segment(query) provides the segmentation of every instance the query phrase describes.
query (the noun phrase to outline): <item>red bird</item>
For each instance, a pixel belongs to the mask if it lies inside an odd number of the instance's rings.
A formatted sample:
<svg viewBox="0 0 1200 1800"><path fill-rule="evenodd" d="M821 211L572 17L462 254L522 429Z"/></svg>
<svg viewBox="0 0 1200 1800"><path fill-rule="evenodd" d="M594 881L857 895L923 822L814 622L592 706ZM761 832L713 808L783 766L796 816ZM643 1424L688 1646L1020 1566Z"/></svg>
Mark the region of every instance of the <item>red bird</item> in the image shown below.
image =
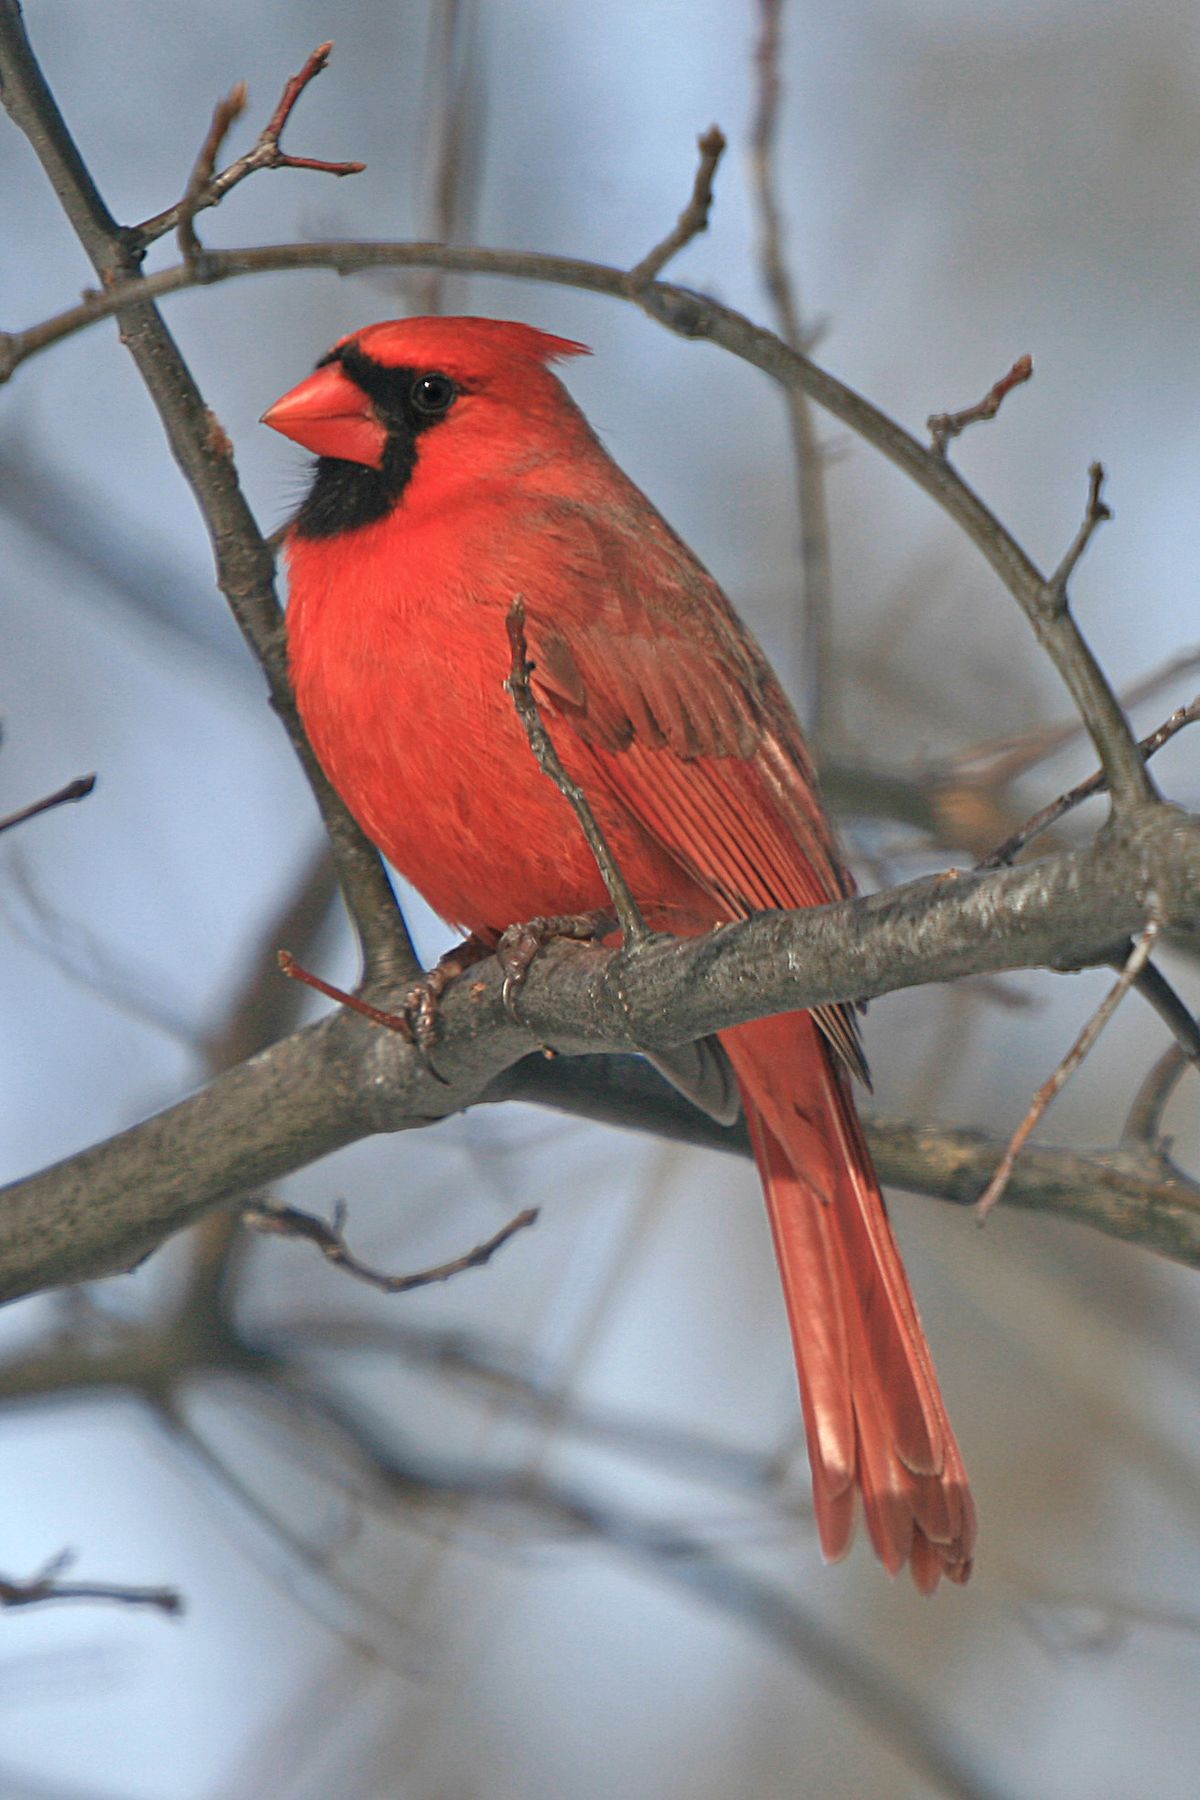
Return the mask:
<svg viewBox="0 0 1200 1800"><path fill-rule="evenodd" d="M609 907L600 874L566 800L538 767L504 684L511 664L506 619L513 598L523 595L534 692L561 759L584 790L651 927L691 935L760 910L821 904L851 893L796 718L763 655L712 578L608 455L548 365L585 348L518 323L478 318L418 318L374 325L344 338L264 419L318 456L312 485L288 532L290 658L298 705L319 761L368 835L445 920L493 946L510 923ZM853 1104L847 1070L864 1072L852 1013L831 1007L751 1023L719 1034L737 1078L768 1206L797 1358L821 1547L832 1560L849 1549L860 1491L872 1543L890 1573L909 1563L919 1589L968 1578L976 1533L973 1503L916 1309Z"/></svg>

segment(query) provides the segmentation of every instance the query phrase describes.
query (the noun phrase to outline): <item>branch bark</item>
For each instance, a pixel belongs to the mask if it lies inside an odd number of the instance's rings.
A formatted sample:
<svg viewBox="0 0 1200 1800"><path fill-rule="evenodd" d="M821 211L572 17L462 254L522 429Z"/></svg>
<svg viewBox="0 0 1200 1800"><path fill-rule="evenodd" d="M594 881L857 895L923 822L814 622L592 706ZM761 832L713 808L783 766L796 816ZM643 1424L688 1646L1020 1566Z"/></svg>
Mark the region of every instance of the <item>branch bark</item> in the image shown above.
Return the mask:
<svg viewBox="0 0 1200 1800"><path fill-rule="evenodd" d="M495 959L479 965L441 999L438 1081L410 1046L342 1011L253 1057L168 1111L0 1192L0 1300L130 1267L172 1231L367 1134L419 1127L489 1097L489 1087L539 1042L569 1053L664 1049L763 1014L857 999L969 974L1038 967L1071 968L1107 962L1143 925L1153 892L1175 928L1200 927L1200 820L1161 807L1105 832L1092 846L1011 868L940 877L825 907L757 915L698 940L652 940L630 952L551 943L533 963L523 990L521 1024L513 1022L502 1001L504 971ZM1189 1216L1137 1232L1127 1214L1119 1235L1138 1236L1182 1260L1200 1262L1200 1224L1190 1183L1176 1176L1163 1199Z"/></svg>

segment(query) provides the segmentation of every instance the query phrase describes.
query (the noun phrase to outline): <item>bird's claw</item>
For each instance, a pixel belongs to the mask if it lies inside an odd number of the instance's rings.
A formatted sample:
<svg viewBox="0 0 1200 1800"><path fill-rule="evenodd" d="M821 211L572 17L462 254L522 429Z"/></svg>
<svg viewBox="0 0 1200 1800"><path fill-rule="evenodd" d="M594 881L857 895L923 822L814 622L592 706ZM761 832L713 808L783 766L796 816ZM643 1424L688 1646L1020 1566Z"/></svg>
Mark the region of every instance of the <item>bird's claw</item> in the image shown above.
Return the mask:
<svg viewBox="0 0 1200 1800"><path fill-rule="evenodd" d="M496 955L504 972L500 997L506 1013L514 1024L524 1025L517 1004L517 997L539 952L556 937L582 942L594 942L614 929L615 922L611 913L601 910L592 912L536 918L509 927L501 936L496 947Z"/></svg>

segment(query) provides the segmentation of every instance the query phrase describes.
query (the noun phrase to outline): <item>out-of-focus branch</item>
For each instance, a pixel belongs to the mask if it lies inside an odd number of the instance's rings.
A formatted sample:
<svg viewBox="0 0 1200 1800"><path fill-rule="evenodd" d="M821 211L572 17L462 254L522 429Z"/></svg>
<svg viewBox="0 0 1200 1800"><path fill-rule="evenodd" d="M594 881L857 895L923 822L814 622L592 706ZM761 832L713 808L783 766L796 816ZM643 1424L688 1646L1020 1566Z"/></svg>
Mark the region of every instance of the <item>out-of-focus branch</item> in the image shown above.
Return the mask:
<svg viewBox="0 0 1200 1800"><path fill-rule="evenodd" d="M451 1279L468 1270L486 1266L497 1251L520 1232L536 1223L540 1209L525 1208L491 1237L451 1260L413 1274L389 1275L366 1264L350 1251L344 1239L345 1204L338 1203L331 1223L279 1202L266 1201L254 1203L242 1211L242 1221L257 1233L301 1240L312 1244L327 1261L365 1283L390 1294L401 1294Z"/></svg>
<svg viewBox="0 0 1200 1800"><path fill-rule="evenodd" d="M74 1560L72 1553L63 1551L34 1576L23 1580L0 1576L0 1609L13 1609L75 1601L114 1603L121 1606L149 1609L170 1616L178 1616L185 1608L180 1592L172 1588L63 1580L62 1576Z"/></svg>
<svg viewBox="0 0 1200 1800"><path fill-rule="evenodd" d="M801 715L821 768L838 725L832 633L833 612L830 535L824 461L809 398L801 387L788 387L785 392L793 453L800 534L800 659L802 686ZM814 345L814 333L804 325L799 299L785 252L783 219L777 191L775 156L781 96L780 61L784 0L760 0L760 29L755 55L758 91L750 144L752 177L759 212L761 271L781 339L795 350L807 351Z"/></svg>
<svg viewBox="0 0 1200 1800"><path fill-rule="evenodd" d="M66 803L78 801L88 796L94 789L96 782L95 773L72 780L55 792L0 819L0 832L4 832L32 818Z"/></svg>

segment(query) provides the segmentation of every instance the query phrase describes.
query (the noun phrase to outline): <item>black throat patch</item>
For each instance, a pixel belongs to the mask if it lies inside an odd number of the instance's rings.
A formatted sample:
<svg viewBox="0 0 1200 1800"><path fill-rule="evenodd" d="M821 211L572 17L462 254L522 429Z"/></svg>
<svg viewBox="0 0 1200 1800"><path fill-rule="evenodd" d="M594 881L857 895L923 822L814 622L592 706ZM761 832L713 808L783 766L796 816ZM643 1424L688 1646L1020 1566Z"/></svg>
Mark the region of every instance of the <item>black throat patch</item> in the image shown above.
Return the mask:
<svg viewBox="0 0 1200 1800"><path fill-rule="evenodd" d="M372 524L387 516L400 501L416 466L419 435L440 423L445 414L421 413L413 403L413 388L424 372L416 367L384 367L351 344L330 353L318 366L337 361L349 378L369 397L387 433L383 464L377 469L352 461L322 456L316 460L311 487L295 518L293 529L297 536L312 539L331 537Z"/></svg>

